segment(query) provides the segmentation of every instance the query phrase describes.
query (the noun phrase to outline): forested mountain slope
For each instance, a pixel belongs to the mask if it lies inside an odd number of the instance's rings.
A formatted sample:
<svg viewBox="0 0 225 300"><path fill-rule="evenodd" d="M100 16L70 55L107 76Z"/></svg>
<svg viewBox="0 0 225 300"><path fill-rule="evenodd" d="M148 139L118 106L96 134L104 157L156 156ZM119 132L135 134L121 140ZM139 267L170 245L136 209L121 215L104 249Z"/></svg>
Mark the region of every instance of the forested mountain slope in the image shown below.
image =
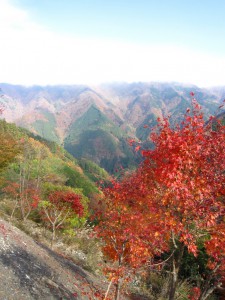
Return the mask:
<svg viewBox="0 0 225 300"><path fill-rule="evenodd" d="M1 103L5 106L4 118L8 121L13 122L47 139L63 145L72 154L78 158L83 157L93 161L112 173L121 166L125 168L133 168L139 160L131 150L127 143L127 139L134 138L140 140L146 140L152 127L156 124L156 118L169 115L174 124L181 121L184 113L190 105L190 92L193 91L202 107L206 119L212 114L216 114L219 103L223 100L224 88L201 89L196 86L188 86L175 83L140 83L124 83L104 84L97 86L74 85L70 86L37 86L27 87L4 84L0 84L1 92Z"/></svg>

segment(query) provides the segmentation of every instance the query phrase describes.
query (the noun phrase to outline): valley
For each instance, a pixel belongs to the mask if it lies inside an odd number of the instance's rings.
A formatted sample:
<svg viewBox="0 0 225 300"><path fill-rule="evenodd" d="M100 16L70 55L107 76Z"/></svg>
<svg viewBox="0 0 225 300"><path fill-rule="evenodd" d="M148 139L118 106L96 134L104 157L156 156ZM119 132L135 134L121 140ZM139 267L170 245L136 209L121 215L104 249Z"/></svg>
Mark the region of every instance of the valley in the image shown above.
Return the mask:
<svg viewBox="0 0 225 300"><path fill-rule="evenodd" d="M127 143L130 138L146 143L151 130L156 124L157 117L168 116L173 124L179 123L190 104L190 91L194 92L203 110L206 119L211 115L217 114L218 107L225 95L224 88L201 89L196 86L189 86L176 83L140 83L120 83L104 84L97 86L74 85L48 86L34 86L28 87L5 84L0 84L1 92L1 102L5 109L4 117L7 122L12 122L48 140L54 141L63 146L76 158L85 158L93 161L110 173L114 173L119 168L133 168L140 162L140 158Z"/></svg>

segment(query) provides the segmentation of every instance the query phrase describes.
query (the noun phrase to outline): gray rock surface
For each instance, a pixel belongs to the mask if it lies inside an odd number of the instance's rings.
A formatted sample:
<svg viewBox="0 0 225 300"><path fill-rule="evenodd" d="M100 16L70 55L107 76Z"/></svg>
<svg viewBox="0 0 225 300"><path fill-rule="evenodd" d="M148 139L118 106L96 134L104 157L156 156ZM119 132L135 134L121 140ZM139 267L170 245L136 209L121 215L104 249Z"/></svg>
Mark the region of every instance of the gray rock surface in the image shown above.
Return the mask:
<svg viewBox="0 0 225 300"><path fill-rule="evenodd" d="M43 244L35 242L32 238L28 236L23 232L9 223L0 219L0 300L25 300L38 299L43 300L58 299L89 299L90 295L97 290L101 282L97 282L96 278L78 266L72 261L61 255L53 251Z"/></svg>

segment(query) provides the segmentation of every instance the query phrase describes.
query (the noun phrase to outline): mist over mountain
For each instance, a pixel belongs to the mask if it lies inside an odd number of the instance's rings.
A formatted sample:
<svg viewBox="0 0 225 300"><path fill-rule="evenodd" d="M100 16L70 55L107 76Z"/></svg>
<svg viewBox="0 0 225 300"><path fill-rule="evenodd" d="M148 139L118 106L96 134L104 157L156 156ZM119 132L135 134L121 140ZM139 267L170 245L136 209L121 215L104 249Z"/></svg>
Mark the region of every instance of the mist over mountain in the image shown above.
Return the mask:
<svg viewBox="0 0 225 300"><path fill-rule="evenodd" d="M190 92L193 91L204 112L206 118L213 114L217 114L219 103L225 98L225 87L220 87L208 89L202 89L192 85L188 86L176 83L148 83L139 82L135 83L120 83L102 84L97 86L79 85L37 86L27 87L2 83L0 86L2 94L0 100L5 108L3 117L9 122L13 122L20 126L28 129L32 132L62 145L72 154L76 157L81 157L91 159L112 174L119 167L132 168L139 159L127 143L128 139L133 138L143 141L147 139L151 129L156 123L158 117L170 115L173 123L181 121L186 110L190 105Z"/></svg>

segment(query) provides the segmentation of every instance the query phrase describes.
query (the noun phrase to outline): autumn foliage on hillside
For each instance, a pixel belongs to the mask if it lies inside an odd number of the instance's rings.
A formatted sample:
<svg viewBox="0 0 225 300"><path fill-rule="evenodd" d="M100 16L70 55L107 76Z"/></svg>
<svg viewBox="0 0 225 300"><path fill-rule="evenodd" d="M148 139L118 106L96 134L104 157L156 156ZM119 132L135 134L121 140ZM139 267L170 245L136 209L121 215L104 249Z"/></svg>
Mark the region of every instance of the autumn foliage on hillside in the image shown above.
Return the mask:
<svg viewBox="0 0 225 300"><path fill-rule="evenodd" d="M102 206L102 213L99 218L99 223L96 228L98 235L104 242L103 250L107 257L113 261L113 267L108 268L106 272L116 286L115 299L119 299L119 293L123 280L144 265L164 269L170 274L170 282L167 297L171 300L176 298L180 269L183 263L185 251L197 259L200 245L208 257L206 266L207 272L202 278L193 282L193 287L200 291L196 299L205 299L219 287L224 279L225 251L225 221L224 217L225 207L225 128L217 118L212 118L206 125L200 107L192 94L192 109L188 109L183 122L179 126L171 127L168 117L158 121L158 124L151 134L150 138L154 145L153 149L142 150L144 161L134 173L119 182L113 181L111 186L104 190L105 200ZM162 253L167 254L164 260Z"/></svg>
<svg viewBox="0 0 225 300"><path fill-rule="evenodd" d="M81 196L72 191L68 190L57 190L49 193L47 200L38 201L36 205L39 205L40 210L43 221L51 226L52 232L52 238L51 245L52 247L55 239L56 230L70 219L77 215L78 217L82 217L84 213L84 208L81 202Z"/></svg>
<svg viewBox="0 0 225 300"><path fill-rule="evenodd" d="M16 141L10 133L6 131L4 127L0 129L0 171L1 171L8 166L9 163L12 162L15 157L19 152L19 148L17 143ZM2 115L4 111L4 107L0 105L0 115Z"/></svg>

